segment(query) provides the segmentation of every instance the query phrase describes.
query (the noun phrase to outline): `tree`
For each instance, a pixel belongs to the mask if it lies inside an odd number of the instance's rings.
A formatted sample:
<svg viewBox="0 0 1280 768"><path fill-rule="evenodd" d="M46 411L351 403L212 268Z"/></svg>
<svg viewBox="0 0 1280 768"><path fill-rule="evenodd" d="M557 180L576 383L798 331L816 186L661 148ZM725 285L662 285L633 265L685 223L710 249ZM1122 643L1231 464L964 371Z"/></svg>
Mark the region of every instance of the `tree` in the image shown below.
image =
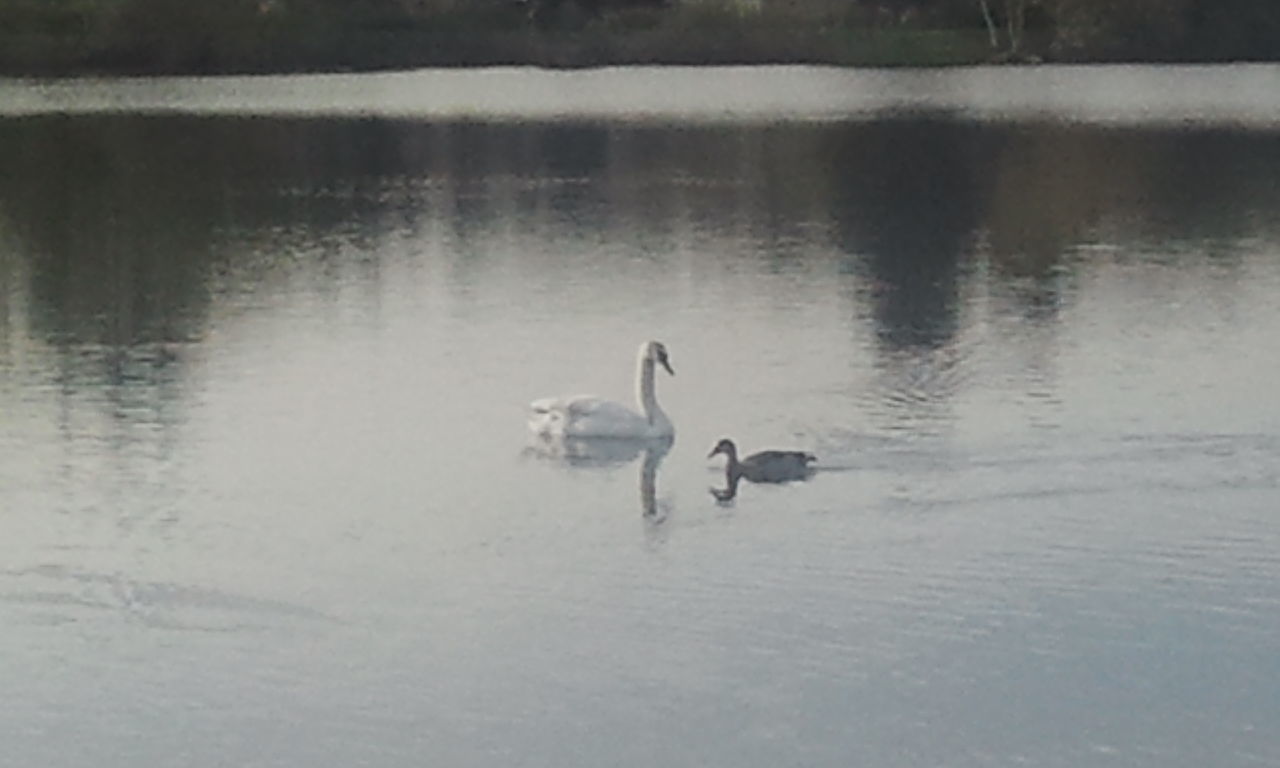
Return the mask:
<svg viewBox="0 0 1280 768"><path fill-rule="evenodd" d="M1035 0L1002 0L1002 17L1006 41L1005 55L1016 56L1020 54L1026 30L1027 9ZM1000 34L997 19L988 0L978 0L980 8L987 31L991 47L996 50L1000 49Z"/></svg>
<svg viewBox="0 0 1280 768"><path fill-rule="evenodd" d="M1091 58L1170 58L1184 46L1189 30L1188 22L1194 0L1045 0L1055 28L1053 46L1061 54L1079 53Z"/></svg>

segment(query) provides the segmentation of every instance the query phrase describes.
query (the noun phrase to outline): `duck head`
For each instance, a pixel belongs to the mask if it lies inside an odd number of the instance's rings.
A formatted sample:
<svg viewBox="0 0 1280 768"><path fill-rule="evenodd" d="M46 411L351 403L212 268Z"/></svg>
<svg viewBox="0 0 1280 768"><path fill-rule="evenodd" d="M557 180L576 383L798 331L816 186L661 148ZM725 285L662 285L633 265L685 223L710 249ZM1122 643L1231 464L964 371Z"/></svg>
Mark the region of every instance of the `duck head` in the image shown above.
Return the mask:
<svg viewBox="0 0 1280 768"><path fill-rule="evenodd" d="M718 441L706 458L711 458L719 454L723 454L730 457L731 461L736 458L736 447L732 440L725 438Z"/></svg>

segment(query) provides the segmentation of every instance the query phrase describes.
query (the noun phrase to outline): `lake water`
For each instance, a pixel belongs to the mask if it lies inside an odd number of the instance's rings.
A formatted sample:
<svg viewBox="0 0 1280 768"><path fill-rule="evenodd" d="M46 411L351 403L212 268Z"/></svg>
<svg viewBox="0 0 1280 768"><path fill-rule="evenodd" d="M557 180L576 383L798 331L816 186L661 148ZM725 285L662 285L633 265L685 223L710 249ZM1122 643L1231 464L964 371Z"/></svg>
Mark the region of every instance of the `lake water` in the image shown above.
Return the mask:
<svg viewBox="0 0 1280 768"><path fill-rule="evenodd" d="M1138 766L1280 766L1280 111L1280 67L1060 68L863 72L808 68L450 72L255 78L0 82L0 765L25 766ZM631 400L635 347L651 337L667 343L675 373L657 391L678 432L671 450L562 455L528 440L524 405L538 396L591 392ZM710 495L725 479L706 451L724 435L750 450L793 446L816 452L820 471L806 483L743 486L725 503Z"/></svg>

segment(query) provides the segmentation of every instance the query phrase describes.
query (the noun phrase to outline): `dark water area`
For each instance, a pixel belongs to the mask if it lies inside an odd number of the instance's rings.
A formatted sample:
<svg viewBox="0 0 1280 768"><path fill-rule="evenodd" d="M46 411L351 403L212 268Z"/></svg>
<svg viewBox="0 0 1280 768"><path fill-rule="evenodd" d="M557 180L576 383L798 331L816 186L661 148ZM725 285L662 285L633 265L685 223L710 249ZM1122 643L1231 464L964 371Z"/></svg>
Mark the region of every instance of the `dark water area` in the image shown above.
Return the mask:
<svg viewBox="0 0 1280 768"><path fill-rule="evenodd" d="M379 110L217 108L227 82L156 81L145 88L179 93L165 110L138 109L137 83L73 84L122 109L15 109L0 118L0 632L0 742L20 765L643 764L1250 766L1280 763L1275 686L1280 656L1280 406L1273 389L1280 372L1280 118L1221 111L1224 88L1151 116L1053 90L1061 71L1026 76L1024 102L1052 92L1058 105L1010 113L987 98L1005 85L968 73L968 89L829 113L778 108L792 93L734 91L744 72L730 69L697 114L692 90L638 117L613 111L605 72L573 109L515 119L522 95L475 91L485 110L466 118L412 108ZM649 338L665 341L675 370L656 389L677 430L673 446L549 450L527 436L525 404L540 396L593 392L630 403L636 345ZM725 435L748 451L789 446L818 454L814 477L782 486L743 483L732 500L716 500L724 472L705 453ZM918 73L842 75L841 84L864 94L919 93ZM252 85L297 105L315 79L278 78ZM1099 73L1082 95L1161 75L1120 69ZM377 76L344 76L335 101L384 85ZM18 106L49 98L45 83L8 83ZM807 84L805 72L762 70L762 83ZM1195 74L1222 83L1232 68Z"/></svg>
<svg viewBox="0 0 1280 768"><path fill-rule="evenodd" d="M980 245L991 269L1025 289L1028 303L1048 302L1090 247L1106 248L1112 230L1149 243L1159 260L1231 266L1238 241L1276 240L1280 146L1271 134L1234 130L1112 130L1052 125L978 125L936 117L904 117L862 124L669 128L590 124L500 125L382 120L270 120L107 116L27 118L0 123L6 229L30 256L33 287L51 336L102 343L177 340L200 333L199 307L211 297L210 279L258 254L229 252L230 239L378 240L424 214L445 218L459 240L509 221L547 216L590 232L639 231L660 239L688 221L768 242L780 267L817 228L841 261L839 268L878 290L871 304L877 332L889 346L942 344L955 334L961 291ZM127 311L113 329L100 321L112 307Z"/></svg>

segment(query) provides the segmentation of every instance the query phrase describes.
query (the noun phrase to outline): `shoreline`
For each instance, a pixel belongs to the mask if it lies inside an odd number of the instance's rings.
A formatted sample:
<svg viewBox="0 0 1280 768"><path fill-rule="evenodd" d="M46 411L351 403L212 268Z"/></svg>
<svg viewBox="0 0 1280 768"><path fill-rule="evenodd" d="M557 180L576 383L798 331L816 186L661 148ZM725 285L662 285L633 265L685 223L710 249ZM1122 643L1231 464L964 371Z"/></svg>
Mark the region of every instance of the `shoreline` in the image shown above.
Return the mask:
<svg viewBox="0 0 1280 768"><path fill-rule="evenodd" d="M117 115L365 119L510 122L544 121L626 122L631 124L814 123L873 120L884 116L925 113L984 122L1041 122L1127 126L1213 126L1274 131L1280 124L1280 97L1269 87L1280 74L1280 63L1236 65L1094 65L990 66L917 69L863 69L822 66L628 67L558 70L514 66L357 73L6 80L0 77L0 120L46 116Z"/></svg>

